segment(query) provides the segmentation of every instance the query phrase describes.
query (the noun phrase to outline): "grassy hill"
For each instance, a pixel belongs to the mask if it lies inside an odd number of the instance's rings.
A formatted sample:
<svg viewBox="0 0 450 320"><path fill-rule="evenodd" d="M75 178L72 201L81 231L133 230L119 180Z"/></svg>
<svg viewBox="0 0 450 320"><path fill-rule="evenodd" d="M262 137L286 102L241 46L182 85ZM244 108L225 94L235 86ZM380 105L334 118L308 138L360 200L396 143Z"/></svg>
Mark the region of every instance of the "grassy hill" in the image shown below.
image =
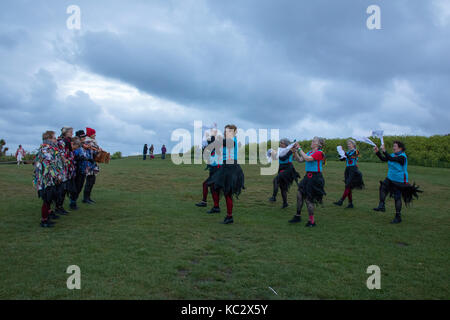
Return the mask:
<svg viewBox="0 0 450 320"><path fill-rule="evenodd" d="M329 161L325 169L327 195L324 206L316 209L317 228L306 229L303 223L294 226L287 223L295 211L295 187L291 189L289 196L290 207L282 211L280 202L271 205L267 200L272 190L272 176L259 176L259 166L243 165L247 188L235 203L235 225L220 225L225 214L209 215L193 205L201 198L201 184L207 174L202 165L175 166L169 159L142 160L136 156L113 161L108 165L103 165L93 192L97 204L90 206L80 204L80 210L58 220L54 229L39 228L40 204L31 182L32 166L0 165L0 299L290 299L449 299L450 235L449 196L450 192L450 169L409 166L410 176L426 192L409 208L404 210L404 222L399 225L389 225L393 215L393 200L387 202L387 213L376 213L371 210L378 202L378 181L386 176L386 165L381 163L360 163L367 188L354 194L355 209L350 211L331 205L343 192L344 163ZM367 266L375 264L381 268L381 290L367 290ZM81 269L81 290L67 290L68 265L78 265ZM303 166L296 163L297 171L304 173ZM222 212L226 204L221 200Z"/></svg>

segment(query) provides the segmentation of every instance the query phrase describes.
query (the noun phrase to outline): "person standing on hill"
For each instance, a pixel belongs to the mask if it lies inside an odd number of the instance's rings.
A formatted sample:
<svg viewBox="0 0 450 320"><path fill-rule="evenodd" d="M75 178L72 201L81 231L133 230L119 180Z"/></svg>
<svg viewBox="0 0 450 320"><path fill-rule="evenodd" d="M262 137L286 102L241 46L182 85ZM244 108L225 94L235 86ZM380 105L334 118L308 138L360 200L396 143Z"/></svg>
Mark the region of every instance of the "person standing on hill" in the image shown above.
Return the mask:
<svg viewBox="0 0 450 320"><path fill-rule="evenodd" d="M339 160L346 161L346 167L344 175L345 180L345 190L340 200L334 203L335 205L342 206L345 199L348 197L348 206L345 208L353 208L352 195L352 188L360 189L364 188L364 184L362 174L359 169L357 164L359 157L359 152L356 147L356 143L353 139L349 139L347 142L348 151L344 154L346 155Z"/></svg>
<svg viewBox="0 0 450 320"><path fill-rule="evenodd" d="M148 148L147 144L144 144L143 153L143 160L146 160L147 152L148 152Z"/></svg>
<svg viewBox="0 0 450 320"><path fill-rule="evenodd" d="M405 151L406 149L404 144L400 141L393 141L393 153L389 154L386 152L384 144L381 147L382 154L376 145L374 151L380 160L388 163L388 173L386 178L384 181L380 181L379 198L379 204L377 208L374 208L375 211L385 212L385 200L388 194L393 198L394 196L396 213L394 218L391 222L391 224L397 224L402 222L401 216L402 202L402 196L406 206L407 206L412 202L413 197L418 198L418 193L424 192L414 183L413 185L408 183L408 173L407 169L408 163L407 157Z"/></svg>
<svg viewBox="0 0 450 320"><path fill-rule="evenodd" d="M326 141L322 138L314 137L311 143L311 150L306 154L297 143L296 147L299 149L301 160L305 161L305 167L306 175L299 184L297 198L297 214L288 222L293 223L297 223L301 221L301 214L302 208L305 202L308 211L309 217L306 227L315 227L316 225L314 217L314 208L316 203L322 203L322 198L326 194L324 190L325 181L322 174L323 168L326 158L324 153L322 150Z"/></svg>
<svg viewBox="0 0 450 320"><path fill-rule="evenodd" d="M150 147L149 152L151 160L152 159L154 159L154 148L153 143Z"/></svg>
<svg viewBox="0 0 450 320"><path fill-rule="evenodd" d="M161 154L161 159L165 159L165 157L167 150L164 144L161 149L162 155Z"/></svg>
<svg viewBox="0 0 450 320"><path fill-rule="evenodd" d="M23 156L24 158L26 153L25 151L22 147L20 144L17 150L15 156L16 154L17 165L19 166L23 161L22 162Z"/></svg>

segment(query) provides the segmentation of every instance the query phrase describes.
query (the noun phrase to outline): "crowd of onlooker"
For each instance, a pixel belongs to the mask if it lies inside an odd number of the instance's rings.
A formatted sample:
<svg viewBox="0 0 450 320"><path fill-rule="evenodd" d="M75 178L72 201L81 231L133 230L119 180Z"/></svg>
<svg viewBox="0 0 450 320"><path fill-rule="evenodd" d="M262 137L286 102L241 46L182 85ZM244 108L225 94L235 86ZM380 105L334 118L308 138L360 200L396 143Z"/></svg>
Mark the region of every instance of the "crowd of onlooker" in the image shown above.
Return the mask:
<svg viewBox="0 0 450 320"><path fill-rule="evenodd" d="M149 155L150 159L154 159L154 146L155 145L151 144L150 149L147 144L145 144L143 150L143 160L146 160L147 158L147 154ZM161 159L165 159L166 153L167 153L167 149L165 145L162 145L161 150Z"/></svg>

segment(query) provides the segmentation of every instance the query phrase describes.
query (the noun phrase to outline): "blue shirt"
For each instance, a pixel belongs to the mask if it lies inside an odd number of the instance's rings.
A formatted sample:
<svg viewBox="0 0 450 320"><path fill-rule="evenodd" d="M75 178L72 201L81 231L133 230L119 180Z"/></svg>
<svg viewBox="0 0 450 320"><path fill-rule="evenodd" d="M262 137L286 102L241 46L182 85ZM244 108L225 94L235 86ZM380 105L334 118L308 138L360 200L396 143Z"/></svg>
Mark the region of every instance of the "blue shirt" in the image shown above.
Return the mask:
<svg viewBox="0 0 450 320"><path fill-rule="evenodd" d="M357 153L356 149L354 149L347 152L346 153L347 158L346 159L346 166L350 167L351 166L357 166L358 158L359 157L355 154ZM353 159L352 157L353 155Z"/></svg>
<svg viewBox="0 0 450 320"><path fill-rule="evenodd" d="M323 150L317 150L316 152L310 151L306 154L309 156L313 156L311 155L315 154L319 152L322 153L322 156L320 160L308 161L305 162L305 171L308 172L322 172L323 166L323 161L324 155L322 151Z"/></svg>
<svg viewBox="0 0 450 320"><path fill-rule="evenodd" d="M405 162L403 166L399 163L394 161L388 161L388 177L391 181L403 183L408 183L407 161L407 157L405 153L403 152L399 152L397 153L393 153L389 156L394 157L405 156Z"/></svg>

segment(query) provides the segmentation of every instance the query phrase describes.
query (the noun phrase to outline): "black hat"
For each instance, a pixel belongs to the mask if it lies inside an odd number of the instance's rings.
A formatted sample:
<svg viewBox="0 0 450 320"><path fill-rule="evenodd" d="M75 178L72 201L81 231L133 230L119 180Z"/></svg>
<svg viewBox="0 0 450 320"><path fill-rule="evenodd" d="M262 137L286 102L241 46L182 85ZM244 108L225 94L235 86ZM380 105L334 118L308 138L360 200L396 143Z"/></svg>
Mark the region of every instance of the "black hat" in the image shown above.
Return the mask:
<svg viewBox="0 0 450 320"><path fill-rule="evenodd" d="M86 137L86 135L84 131L85 130L79 130L76 132L76 136L81 138Z"/></svg>

